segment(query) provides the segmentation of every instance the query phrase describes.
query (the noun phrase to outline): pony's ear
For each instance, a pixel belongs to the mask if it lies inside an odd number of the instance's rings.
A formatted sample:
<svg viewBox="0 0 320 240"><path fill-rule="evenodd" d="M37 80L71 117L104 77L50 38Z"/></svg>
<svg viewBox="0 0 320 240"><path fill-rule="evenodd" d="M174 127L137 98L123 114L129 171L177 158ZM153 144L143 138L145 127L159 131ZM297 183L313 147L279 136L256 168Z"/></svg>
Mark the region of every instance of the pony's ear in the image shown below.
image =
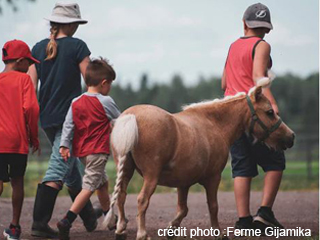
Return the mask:
<svg viewBox="0 0 320 240"><path fill-rule="evenodd" d="M253 97L253 99L256 103L257 102L261 99L262 95L262 88L263 87L259 86L257 87L256 87L254 91L251 93L251 97Z"/></svg>

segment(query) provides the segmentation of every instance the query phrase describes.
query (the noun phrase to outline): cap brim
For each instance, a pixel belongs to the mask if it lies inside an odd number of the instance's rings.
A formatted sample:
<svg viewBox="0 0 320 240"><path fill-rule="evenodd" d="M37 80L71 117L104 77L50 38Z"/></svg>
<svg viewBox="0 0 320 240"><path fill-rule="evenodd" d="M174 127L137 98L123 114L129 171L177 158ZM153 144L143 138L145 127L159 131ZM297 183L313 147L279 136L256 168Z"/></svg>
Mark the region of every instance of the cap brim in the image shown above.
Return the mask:
<svg viewBox="0 0 320 240"><path fill-rule="evenodd" d="M27 58L35 63L40 63L40 61L32 57L29 57Z"/></svg>
<svg viewBox="0 0 320 240"><path fill-rule="evenodd" d="M88 21L83 19L74 18L64 17L55 16L51 16L47 18L44 18L44 19L49 21L52 22L64 24L73 23L85 24L89 22Z"/></svg>
<svg viewBox="0 0 320 240"><path fill-rule="evenodd" d="M246 25L250 28L260 28L262 27L267 28L271 30L273 29L273 27L271 23L260 21L256 21L252 20L254 21L245 21Z"/></svg>

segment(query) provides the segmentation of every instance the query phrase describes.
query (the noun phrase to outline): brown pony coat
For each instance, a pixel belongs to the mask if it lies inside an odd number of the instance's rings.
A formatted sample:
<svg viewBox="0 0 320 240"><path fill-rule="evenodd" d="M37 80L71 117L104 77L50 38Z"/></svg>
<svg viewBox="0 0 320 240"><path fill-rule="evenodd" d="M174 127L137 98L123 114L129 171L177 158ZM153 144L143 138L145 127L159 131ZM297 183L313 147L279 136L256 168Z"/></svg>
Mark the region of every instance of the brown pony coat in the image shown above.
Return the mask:
<svg viewBox="0 0 320 240"><path fill-rule="evenodd" d="M226 164L230 146L238 138L249 128L251 115L244 94L240 94L231 98L196 104L186 107L184 111L175 114L171 114L157 107L149 105L140 105L129 108L121 115L122 120L117 121L112 136L112 144L114 157L118 163L118 175L110 211L104 223L110 227L112 220L114 203L117 199L119 214L116 235L122 237L125 233L126 225L124 211L124 205L127 186L135 169L143 176L144 182L142 189L138 197L138 214L137 218L138 226L137 239L148 239L145 227L145 214L151 197L157 185L169 186L178 188L178 209L176 217L170 222L171 226L178 227L188 211L187 204L187 196L189 187L196 183L200 183L205 187L206 191L211 223L214 228L219 228L217 216L218 211L217 192L222 172ZM255 107L257 114L266 125L270 126L278 120L278 116L266 116L266 112L271 109L270 102L261 94L261 86L250 91L250 97ZM265 141L268 145L274 148L285 148L293 145L293 133L283 122L278 129ZM126 118L130 117L129 123L134 125L136 137L126 147L126 151L121 144L133 128L126 128L126 123L119 123ZM254 133L256 138L263 136L263 130L255 126Z"/></svg>

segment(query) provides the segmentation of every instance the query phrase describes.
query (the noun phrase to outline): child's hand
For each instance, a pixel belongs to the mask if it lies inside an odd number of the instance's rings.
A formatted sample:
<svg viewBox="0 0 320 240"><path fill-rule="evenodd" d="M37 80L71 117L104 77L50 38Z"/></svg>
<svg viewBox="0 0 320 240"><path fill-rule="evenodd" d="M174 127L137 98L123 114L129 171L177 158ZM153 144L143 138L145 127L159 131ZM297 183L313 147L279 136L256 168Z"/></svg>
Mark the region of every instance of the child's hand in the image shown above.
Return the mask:
<svg viewBox="0 0 320 240"><path fill-rule="evenodd" d="M32 154L33 154L38 151L38 156L42 155L41 154L41 149L39 145L37 146L32 146Z"/></svg>
<svg viewBox="0 0 320 240"><path fill-rule="evenodd" d="M70 152L69 148L65 147L60 147L59 151L62 157L66 162L70 156Z"/></svg>

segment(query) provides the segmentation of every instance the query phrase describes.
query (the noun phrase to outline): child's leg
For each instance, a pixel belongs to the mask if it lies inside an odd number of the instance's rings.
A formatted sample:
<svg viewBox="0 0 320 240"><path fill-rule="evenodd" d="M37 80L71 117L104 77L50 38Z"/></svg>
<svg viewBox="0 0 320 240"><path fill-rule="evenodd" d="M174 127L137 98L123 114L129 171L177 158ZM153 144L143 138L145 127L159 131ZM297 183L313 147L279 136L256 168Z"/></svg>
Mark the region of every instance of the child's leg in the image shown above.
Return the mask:
<svg viewBox="0 0 320 240"><path fill-rule="evenodd" d="M65 217L57 223L57 226L59 230L59 239L70 239L69 234L71 228L73 223L77 216L88 202L93 192L89 190L85 189L81 189L83 190L78 194L73 203L70 209L67 213Z"/></svg>
<svg viewBox="0 0 320 240"><path fill-rule="evenodd" d="M264 206L272 208L281 182L282 176L282 171L267 171L264 178L264 182L263 195L262 202L261 206Z"/></svg>
<svg viewBox="0 0 320 240"><path fill-rule="evenodd" d="M91 196L94 193L91 191L86 189L82 189L82 191L78 194L73 203L70 209L72 212L78 215L83 208L89 200Z"/></svg>
<svg viewBox="0 0 320 240"><path fill-rule="evenodd" d="M272 151L268 148L264 146L264 148L261 147L260 153L262 157L259 158L259 164L265 172L264 182L263 195L261 206L272 208L281 182L283 171L285 168L285 156L283 151L279 152Z"/></svg>
<svg viewBox="0 0 320 240"><path fill-rule="evenodd" d="M9 177L8 158L8 154L2 153L0 153L0 196L2 195L3 189L3 183L9 181Z"/></svg>
<svg viewBox="0 0 320 240"><path fill-rule="evenodd" d="M25 154L10 154L8 156L10 160L9 164L10 168L9 175L12 188L12 199L13 215L12 222L11 222L14 226L18 226L19 224L20 217L24 198L24 176L26 169L28 156Z"/></svg>
<svg viewBox="0 0 320 240"><path fill-rule="evenodd" d="M24 197L24 177L22 176L20 177L16 177L11 179L12 191L12 198L13 216L12 221L11 223L16 226L18 226L22 209Z"/></svg>
<svg viewBox="0 0 320 240"><path fill-rule="evenodd" d="M251 179L253 178L247 177L235 177L234 180L234 193L236 202L237 210L239 218L247 217L251 215L250 212L250 191Z"/></svg>
<svg viewBox="0 0 320 240"><path fill-rule="evenodd" d="M101 187L97 189L97 193L99 200L101 206L103 210L103 212L107 212L109 209L110 202L108 190L108 181L101 186Z"/></svg>

